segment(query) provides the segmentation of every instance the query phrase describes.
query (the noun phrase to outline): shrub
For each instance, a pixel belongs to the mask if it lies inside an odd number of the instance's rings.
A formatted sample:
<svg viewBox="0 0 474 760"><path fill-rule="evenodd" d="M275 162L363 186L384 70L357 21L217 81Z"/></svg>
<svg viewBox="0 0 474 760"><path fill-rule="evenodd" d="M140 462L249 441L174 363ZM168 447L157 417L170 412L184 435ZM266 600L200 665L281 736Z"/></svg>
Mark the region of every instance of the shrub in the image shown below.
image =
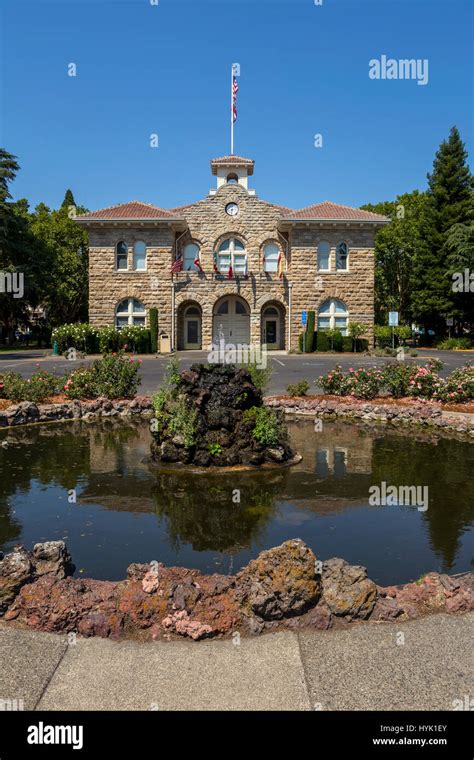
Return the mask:
<svg viewBox="0 0 474 760"><path fill-rule="evenodd" d="M287 387L287 392L290 397L305 396L310 387L310 385L307 380L303 379L298 382L294 384L289 384Z"/></svg>
<svg viewBox="0 0 474 760"><path fill-rule="evenodd" d="M399 345L405 342L411 338L412 334L410 326L406 325L400 325L394 328L386 325L376 325L374 328L374 333L376 344L378 348L392 347L392 329L395 336L395 345Z"/></svg>
<svg viewBox="0 0 474 760"><path fill-rule="evenodd" d="M448 403L455 403L472 401L474 398L474 368L469 363L464 366L456 369L449 375L447 379L441 382L433 395L434 399Z"/></svg>
<svg viewBox="0 0 474 760"><path fill-rule="evenodd" d="M408 395L428 399L433 397L434 393L442 383L435 369L428 367L421 367L417 366L412 368L412 370L408 384Z"/></svg>
<svg viewBox="0 0 474 760"><path fill-rule="evenodd" d="M18 402L27 401L38 403L57 394L61 391L64 380L60 377L54 375L44 370L37 371L29 378L24 378L18 373L10 372L4 374L0 386L0 391L1 397Z"/></svg>
<svg viewBox="0 0 474 760"><path fill-rule="evenodd" d="M409 365L399 362L394 363L387 363L382 370L382 385L393 397L400 398L408 395L409 382L413 371L413 367Z"/></svg>
<svg viewBox="0 0 474 760"><path fill-rule="evenodd" d="M119 336L119 342L120 348L138 353L143 353L145 354L150 352L150 329L140 325L126 325L118 332Z"/></svg>
<svg viewBox="0 0 474 760"><path fill-rule="evenodd" d="M329 352L329 342L327 334L325 331L317 331L317 351L322 352Z"/></svg>
<svg viewBox="0 0 474 760"><path fill-rule="evenodd" d="M346 379L339 364L335 368L319 378L317 382L320 387L328 394L341 396L346 395Z"/></svg>
<svg viewBox="0 0 474 760"><path fill-rule="evenodd" d="M308 312L306 329L305 346L305 352L309 353L313 351L313 347L315 328L315 310L309 310Z"/></svg>
<svg viewBox="0 0 474 760"><path fill-rule="evenodd" d="M208 446L208 450L212 457L213 456L219 456L222 452L222 446L218 443L210 443Z"/></svg>
<svg viewBox="0 0 474 760"><path fill-rule="evenodd" d="M253 384L263 393L264 393L268 386L272 373L271 365L263 368L258 366L257 362L249 362L240 364L239 366L245 369L249 372Z"/></svg>
<svg viewBox="0 0 474 760"><path fill-rule="evenodd" d="M80 367L71 374L67 379L63 387L63 391L66 396L71 399L89 399L97 396L94 380L94 375L90 367Z"/></svg>
<svg viewBox="0 0 474 760"><path fill-rule="evenodd" d="M454 337L443 340L438 343L436 347L442 350L456 350L471 349L471 341L468 337L454 338Z"/></svg>
<svg viewBox="0 0 474 760"><path fill-rule="evenodd" d="M361 337L361 336L367 332L367 326L361 323L357 322L350 322L348 329L349 335L352 339L353 343L353 348L357 353L358 347L358 341Z"/></svg>
<svg viewBox="0 0 474 760"><path fill-rule="evenodd" d="M352 352L353 350L353 339L349 336L343 336L342 341L342 351L345 352Z"/></svg>
<svg viewBox="0 0 474 760"><path fill-rule="evenodd" d="M259 443L265 446L270 446L278 444L284 435L284 430L281 418L277 411L268 407L252 407L244 412L244 420L253 423L252 435Z"/></svg>
<svg viewBox="0 0 474 760"><path fill-rule="evenodd" d="M66 352L68 348L75 348L86 353L93 353L97 351L98 345L98 328L93 327L87 323L64 324L52 330L51 339L53 343L56 341L58 345L59 353L62 354Z"/></svg>
<svg viewBox="0 0 474 760"><path fill-rule="evenodd" d="M357 398L372 399L379 395L382 385L382 373L380 369L372 368L360 368L357 370L349 369L344 385L346 394L351 395Z"/></svg>
<svg viewBox="0 0 474 760"><path fill-rule="evenodd" d="M196 440L198 413L197 408L189 404L184 397L179 397L176 401L171 402L168 408L168 412L166 420L166 426L170 432L176 435L182 436L185 448L190 448L195 444Z"/></svg>
<svg viewBox="0 0 474 760"><path fill-rule="evenodd" d="M121 352L117 354L106 354L100 359L94 361L90 368L82 367L72 373L64 385L64 393L69 398L92 398L100 396L104 396L110 399L123 398L129 398L134 396L141 381L138 375L140 361L126 356Z"/></svg>
<svg viewBox="0 0 474 760"><path fill-rule="evenodd" d="M152 353L157 353L158 349L158 311L156 307L152 307L149 311L150 337L150 345Z"/></svg>

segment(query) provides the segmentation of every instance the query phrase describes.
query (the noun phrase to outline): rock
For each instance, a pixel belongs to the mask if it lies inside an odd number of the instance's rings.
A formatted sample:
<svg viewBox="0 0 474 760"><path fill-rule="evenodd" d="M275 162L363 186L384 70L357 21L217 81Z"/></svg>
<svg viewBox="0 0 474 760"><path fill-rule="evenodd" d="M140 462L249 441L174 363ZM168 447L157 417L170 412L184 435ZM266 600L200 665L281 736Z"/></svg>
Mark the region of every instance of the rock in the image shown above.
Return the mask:
<svg viewBox="0 0 474 760"><path fill-rule="evenodd" d="M337 616L348 616L352 618L365 619L370 615L375 604L377 589L375 583L367 578L367 572L364 567L351 565L338 557L324 562L321 576L322 580L322 597L332 613Z"/></svg>
<svg viewBox="0 0 474 760"><path fill-rule="evenodd" d="M374 607L370 616L370 621L388 621L393 620L400 616L403 612L403 610L398 604L397 600L391 597L387 596L385 597L377 597Z"/></svg>
<svg viewBox="0 0 474 760"><path fill-rule="evenodd" d="M4 614L8 607L14 600L17 595L24 584L30 582L34 576L34 569L28 553L22 546L18 546L0 560L0 615Z"/></svg>
<svg viewBox="0 0 474 760"><path fill-rule="evenodd" d="M160 586L159 574L154 566L146 573L142 580L142 587L145 592L149 594L156 592Z"/></svg>
<svg viewBox="0 0 474 760"><path fill-rule="evenodd" d="M265 620L279 619L300 614L316 603L320 595L320 582L315 573L315 554L300 540L290 540L277 547L263 552L236 575L236 598L254 614Z"/></svg>
<svg viewBox="0 0 474 760"><path fill-rule="evenodd" d="M268 448L266 452L267 459L279 463L285 461L285 452L282 446L278 447Z"/></svg>
<svg viewBox="0 0 474 760"><path fill-rule="evenodd" d="M72 563L72 559L68 551L64 541L47 541L49 542L35 544L32 559L35 570L35 575L39 577L43 575L52 575L58 579L62 579L73 574L75 567Z"/></svg>
<svg viewBox="0 0 474 760"><path fill-rule="evenodd" d="M162 622L162 626L166 629L170 629L178 634L191 637L192 639L197 640L201 639L213 633L213 629L210 625L204 624L197 620L190 619L187 612L183 610L166 617Z"/></svg>

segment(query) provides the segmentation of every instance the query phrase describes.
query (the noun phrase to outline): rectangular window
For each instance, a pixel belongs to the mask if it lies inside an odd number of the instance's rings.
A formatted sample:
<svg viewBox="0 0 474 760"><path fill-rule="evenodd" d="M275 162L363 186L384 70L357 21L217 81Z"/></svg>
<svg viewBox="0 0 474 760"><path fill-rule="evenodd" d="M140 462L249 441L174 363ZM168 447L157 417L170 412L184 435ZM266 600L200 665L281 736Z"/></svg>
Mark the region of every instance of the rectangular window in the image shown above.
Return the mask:
<svg viewBox="0 0 474 760"><path fill-rule="evenodd" d="M127 253L120 253L118 254L117 255L117 270L127 270L128 266L127 258Z"/></svg>
<svg viewBox="0 0 474 760"><path fill-rule="evenodd" d="M330 317L319 317L318 320L318 329L320 330L329 329L330 327Z"/></svg>
<svg viewBox="0 0 474 760"><path fill-rule="evenodd" d="M239 274L245 273L245 268L246 254L234 254L234 272L237 273L241 273Z"/></svg>
<svg viewBox="0 0 474 760"><path fill-rule="evenodd" d="M117 328L120 329L125 326L128 325L128 317L117 317L116 322Z"/></svg>
<svg viewBox="0 0 474 760"><path fill-rule="evenodd" d="M228 254L224 254L220 253L218 259L219 262L218 267L220 272L223 273L227 274L228 270L229 270L231 258L230 253Z"/></svg>

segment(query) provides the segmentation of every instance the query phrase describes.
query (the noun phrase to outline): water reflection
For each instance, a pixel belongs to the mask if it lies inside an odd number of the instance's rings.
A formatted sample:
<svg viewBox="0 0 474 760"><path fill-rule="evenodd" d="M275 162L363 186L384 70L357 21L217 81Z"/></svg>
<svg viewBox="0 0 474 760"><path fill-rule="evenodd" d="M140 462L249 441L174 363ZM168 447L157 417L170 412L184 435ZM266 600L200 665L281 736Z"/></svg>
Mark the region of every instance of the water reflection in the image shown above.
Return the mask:
<svg viewBox="0 0 474 760"><path fill-rule="evenodd" d="M305 539L321 558L338 555L367 566L371 575L380 582L402 582L434 568L450 572L470 569L473 543L474 485L472 478L474 451L472 444L436 436L431 439L334 423L325 424L322 432L315 432L312 423L303 421L290 425L294 446L304 457L299 466L259 472L216 472L197 475L182 471L163 471L148 463L150 436L146 423L136 421L131 424L110 420L99 425L76 423L19 428L0 435L8 448L0 448L0 548L6 550L19 541L29 545L44 539L66 538L79 572L96 577L121 578L130 562L157 559L169 564L186 564L207 571L234 571L263 549L295 536ZM369 486L383 481L395 485L429 485L430 496L429 509L424 514L411 507L368 507ZM70 488L77 491L77 503L69 501Z"/></svg>

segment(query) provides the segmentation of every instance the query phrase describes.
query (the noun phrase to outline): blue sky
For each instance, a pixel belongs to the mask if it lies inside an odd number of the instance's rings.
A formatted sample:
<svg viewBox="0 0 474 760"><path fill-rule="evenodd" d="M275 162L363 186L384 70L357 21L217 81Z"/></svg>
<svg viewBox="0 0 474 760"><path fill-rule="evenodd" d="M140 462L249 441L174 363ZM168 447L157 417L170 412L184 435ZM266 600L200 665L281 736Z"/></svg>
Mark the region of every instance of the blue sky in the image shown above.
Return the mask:
<svg viewBox="0 0 474 760"><path fill-rule="evenodd" d="M1 145L18 156L22 169L13 187L14 195L57 207L70 186L78 203L93 209L135 199L169 207L203 198L214 184L208 159L229 153L230 64L240 62L238 117L235 130L235 153L256 159L252 184L261 198L297 208L327 199L354 206L388 199L415 188L423 189L438 145L456 123L469 150L472 145L472 3L468 0L327 0L317 7L313 0L159 0L157 7L148 0L2 0ZM412 80L370 80L369 61L384 54L395 59L410 58L429 60L429 81L425 87ZM159 148L150 148L150 134L159 134ZM77 64L77 77L67 76L67 65ZM314 148L314 134L323 136L323 148Z"/></svg>

